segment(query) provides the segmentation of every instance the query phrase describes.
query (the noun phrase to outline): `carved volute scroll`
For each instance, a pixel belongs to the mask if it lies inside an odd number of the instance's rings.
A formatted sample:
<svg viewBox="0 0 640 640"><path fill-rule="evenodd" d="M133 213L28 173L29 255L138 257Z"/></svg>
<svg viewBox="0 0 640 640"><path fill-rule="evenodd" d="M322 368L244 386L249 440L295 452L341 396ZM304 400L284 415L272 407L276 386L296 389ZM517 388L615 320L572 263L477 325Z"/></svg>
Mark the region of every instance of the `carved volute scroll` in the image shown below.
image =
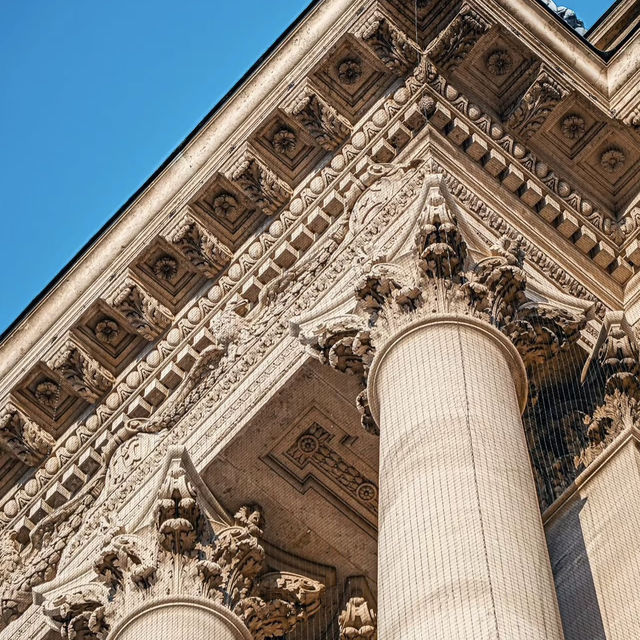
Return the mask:
<svg viewBox="0 0 640 640"><path fill-rule="evenodd" d="M386 256L366 265L356 281L353 294L345 294L332 308L318 316L311 315L293 321L293 329L316 356L336 369L359 375L366 387L368 371L376 351L403 328L433 314L451 314L471 316L488 323L502 331L516 346L527 366L553 355L577 339L585 323L585 313L590 306L574 299L573 306L565 308L539 300L535 301L527 295L527 276L524 269L524 255L519 245L507 237L502 237L491 248L488 256L476 261L471 258L459 222L456 207L440 175L427 175L420 195L407 214L408 220L404 231ZM365 389L357 400L364 427L375 432L377 428L370 413Z"/></svg>
<svg viewBox="0 0 640 640"><path fill-rule="evenodd" d="M28 466L37 466L51 451L55 442L52 436L32 420L27 417L16 407L12 403L8 403L0 413L0 447Z"/></svg>
<svg viewBox="0 0 640 640"><path fill-rule="evenodd" d="M239 619L254 639L280 638L319 610L324 586L315 580L289 572L269 570L262 536L264 524L260 507L244 505L231 519L205 487L183 448L177 447L170 452L157 495L128 530L119 530L108 537L98 554L80 579L72 581L60 580L38 590L35 598L43 602L43 610L63 638L82 640L102 640L132 613L159 600L193 598L228 611L234 620Z"/></svg>

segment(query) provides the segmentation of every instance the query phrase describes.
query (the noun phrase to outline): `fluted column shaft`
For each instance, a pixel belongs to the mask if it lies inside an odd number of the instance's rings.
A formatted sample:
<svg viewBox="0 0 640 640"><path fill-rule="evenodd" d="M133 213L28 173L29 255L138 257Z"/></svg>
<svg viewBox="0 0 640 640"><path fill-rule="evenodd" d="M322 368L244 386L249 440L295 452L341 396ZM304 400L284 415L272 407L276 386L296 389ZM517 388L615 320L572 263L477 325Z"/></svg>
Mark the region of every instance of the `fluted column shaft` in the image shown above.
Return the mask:
<svg viewBox="0 0 640 640"><path fill-rule="evenodd" d="M552 575L521 418L521 410L526 400L526 376L520 356L507 338L484 321L464 316L435 315L418 321L396 334L378 349L369 376L369 400L380 429L379 640L559 640L563 639Z"/></svg>

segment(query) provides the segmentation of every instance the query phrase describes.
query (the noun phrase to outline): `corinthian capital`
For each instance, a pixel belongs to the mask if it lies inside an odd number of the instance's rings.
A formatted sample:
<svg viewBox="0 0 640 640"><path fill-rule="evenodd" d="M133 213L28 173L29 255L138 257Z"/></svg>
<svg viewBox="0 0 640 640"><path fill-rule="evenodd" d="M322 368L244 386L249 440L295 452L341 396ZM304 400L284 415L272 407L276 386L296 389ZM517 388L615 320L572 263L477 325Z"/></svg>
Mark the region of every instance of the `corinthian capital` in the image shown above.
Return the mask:
<svg viewBox="0 0 640 640"><path fill-rule="evenodd" d="M298 623L314 615L320 608L324 585L313 579L286 571L268 570L267 554L262 539L264 522L260 508L253 505L243 507L231 518L209 492L183 449L177 448L170 452L158 493L142 511L131 530L114 531L81 578L73 580L73 587L61 578L37 590L36 600L43 603L43 609L63 638L82 640L102 640L142 607L153 608L154 602L196 600L210 604L212 611L226 611L235 624L243 624L255 640L281 637L294 629Z"/></svg>
<svg viewBox="0 0 640 640"><path fill-rule="evenodd" d="M476 260L472 259L455 204L439 175L425 176L420 196L406 214L407 221L396 242L387 255L366 265L355 279L355 291L344 291L330 307L294 321L293 329L321 360L338 370L354 373L362 377L365 387L369 368L375 354L402 331L434 315L469 316L488 323L509 337L528 366L553 355L577 339L585 321L585 313L591 305L557 292L550 292L534 281L529 282L524 267L524 254L519 244L508 237L502 237L490 248L486 257ZM366 396L362 393L357 400L364 426L374 430Z"/></svg>

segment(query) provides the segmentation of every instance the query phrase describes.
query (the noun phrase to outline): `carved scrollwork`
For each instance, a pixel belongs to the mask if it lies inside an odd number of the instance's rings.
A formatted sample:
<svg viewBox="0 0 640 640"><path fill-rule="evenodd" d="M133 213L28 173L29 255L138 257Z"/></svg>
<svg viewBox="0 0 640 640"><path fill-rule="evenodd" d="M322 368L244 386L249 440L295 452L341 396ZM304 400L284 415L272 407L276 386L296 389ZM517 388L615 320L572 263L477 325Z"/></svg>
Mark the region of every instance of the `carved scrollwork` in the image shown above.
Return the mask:
<svg viewBox="0 0 640 640"><path fill-rule="evenodd" d="M368 372L375 352L402 328L434 313L472 316L489 323L507 335L519 350L526 366L553 355L576 340L585 323L584 313L529 300L526 294L527 278L523 266L524 254L518 242L503 236L490 250L490 255L474 263L471 259L457 217L455 206L440 175L432 175L424 179L422 192L413 210L413 219L406 234L401 236L387 258L366 263L356 281L354 299L341 303L352 311L332 316L328 311L308 330L300 332L302 342L310 345L320 359L338 370L360 375L366 388L357 401L364 427L374 432L377 428L369 411L366 387Z"/></svg>
<svg viewBox="0 0 640 640"><path fill-rule="evenodd" d="M480 39L488 30L490 26L487 20L478 13L465 6L434 42L429 49L427 53L429 57L440 68L451 71L461 63Z"/></svg>
<svg viewBox="0 0 640 640"><path fill-rule="evenodd" d="M340 640L355 640L360 638L364 640L376 640L377 636L377 621L375 611L369 605L366 599L360 596L354 596L349 599L339 617Z"/></svg>
<svg viewBox="0 0 640 640"><path fill-rule="evenodd" d="M582 381L586 379L588 370L595 359L606 377L604 401L590 415L585 417L586 434L589 444L581 450L574 460L576 468L581 469L591 464L618 435L629 428L640 425L640 349L636 333L627 320L623 312L608 312L605 316L598 338L583 370Z"/></svg>
<svg viewBox="0 0 640 640"><path fill-rule="evenodd" d="M231 250L215 237L209 233L191 217L186 216L181 224L169 235L168 240L188 261L193 268L203 273L206 277L213 278L217 276L231 260L232 256Z"/></svg>
<svg viewBox="0 0 640 640"><path fill-rule="evenodd" d="M380 60L394 73L402 75L419 62L419 54L403 33L390 24L388 20L381 16L376 16L365 25L360 34L361 38L373 51Z"/></svg>
<svg viewBox="0 0 640 640"><path fill-rule="evenodd" d="M263 210L266 215L274 215L289 199L291 195L290 189L269 169L255 158L247 156L233 172L232 179L252 203Z"/></svg>
<svg viewBox="0 0 640 640"><path fill-rule="evenodd" d="M85 353L72 341L68 341L62 348L48 363L51 369L64 381L70 386L77 395L92 403L107 392L113 384L114 380L113 376L107 371L95 360Z"/></svg>
<svg viewBox="0 0 640 640"><path fill-rule="evenodd" d="M337 111L316 93L307 88L292 105L289 111L290 115L313 137L320 146L329 151L335 150L350 134L350 126L338 115Z"/></svg>
<svg viewBox="0 0 640 640"><path fill-rule="evenodd" d="M172 313L158 301L145 292L138 284L131 280L126 280L123 284L113 295L110 300L111 306L119 312L128 322L135 331L149 341L154 341L172 322Z"/></svg>
<svg viewBox="0 0 640 640"><path fill-rule="evenodd" d="M511 129L518 132L526 139L530 137L540 128L554 108L568 95L569 91L549 70L543 67L533 82L514 106L505 119Z"/></svg>

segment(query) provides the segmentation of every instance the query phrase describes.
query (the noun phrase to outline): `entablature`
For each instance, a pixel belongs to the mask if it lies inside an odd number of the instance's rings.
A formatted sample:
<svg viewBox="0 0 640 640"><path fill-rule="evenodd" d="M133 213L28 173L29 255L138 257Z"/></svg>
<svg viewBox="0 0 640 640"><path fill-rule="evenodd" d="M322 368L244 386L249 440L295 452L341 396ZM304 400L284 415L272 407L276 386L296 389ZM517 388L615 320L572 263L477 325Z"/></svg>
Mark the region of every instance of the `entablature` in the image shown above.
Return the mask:
<svg viewBox="0 0 640 640"><path fill-rule="evenodd" d="M356 200L396 169L402 178L389 193L402 206L415 197L417 187L409 183L421 160L443 176L449 191L493 238L507 235L520 242L532 267L571 295L595 302L599 314L624 307L625 288L640 265L637 195L624 195L631 204L621 213L592 184L585 194L580 173L557 155L543 156L552 128L562 128L570 109L573 120L563 128L581 130L576 108L585 106L582 128L609 129L637 147L637 133L605 116L597 99L576 88L577 78L558 70L555 58L539 44L529 50L528 38L516 38L513 25L524 8L529 19L547 15L531 1L517 0L508 16L501 2L467 2L442 14L441 35L424 40L407 26L406 7L387 2L353 3L326 0L311 12L301 44L292 35L203 129L122 218L113 225L34 314L3 345L2 409L15 408L18 419L35 424L50 448L39 460L27 456L22 462L38 469L5 494L0 522L25 548L52 514L78 497L79 490L103 471L114 448L129 436L132 422L170 430L201 398L195 384L207 377L216 386L214 403L229 393L266 354L252 349L261 340L266 351L285 334L274 329L300 296L328 284L319 278L323 269L345 268L334 255L350 235L349 222ZM512 45L511 63L524 74L504 91L502 104L482 106L471 96L473 65L480 62L501 78ZM62 314L50 324L42 319L55 302ZM593 343L595 328L589 324L583 342ZM62 289L76 285L81 294L66 296ZM525 19L518 29L534 29Z"/></svg>

